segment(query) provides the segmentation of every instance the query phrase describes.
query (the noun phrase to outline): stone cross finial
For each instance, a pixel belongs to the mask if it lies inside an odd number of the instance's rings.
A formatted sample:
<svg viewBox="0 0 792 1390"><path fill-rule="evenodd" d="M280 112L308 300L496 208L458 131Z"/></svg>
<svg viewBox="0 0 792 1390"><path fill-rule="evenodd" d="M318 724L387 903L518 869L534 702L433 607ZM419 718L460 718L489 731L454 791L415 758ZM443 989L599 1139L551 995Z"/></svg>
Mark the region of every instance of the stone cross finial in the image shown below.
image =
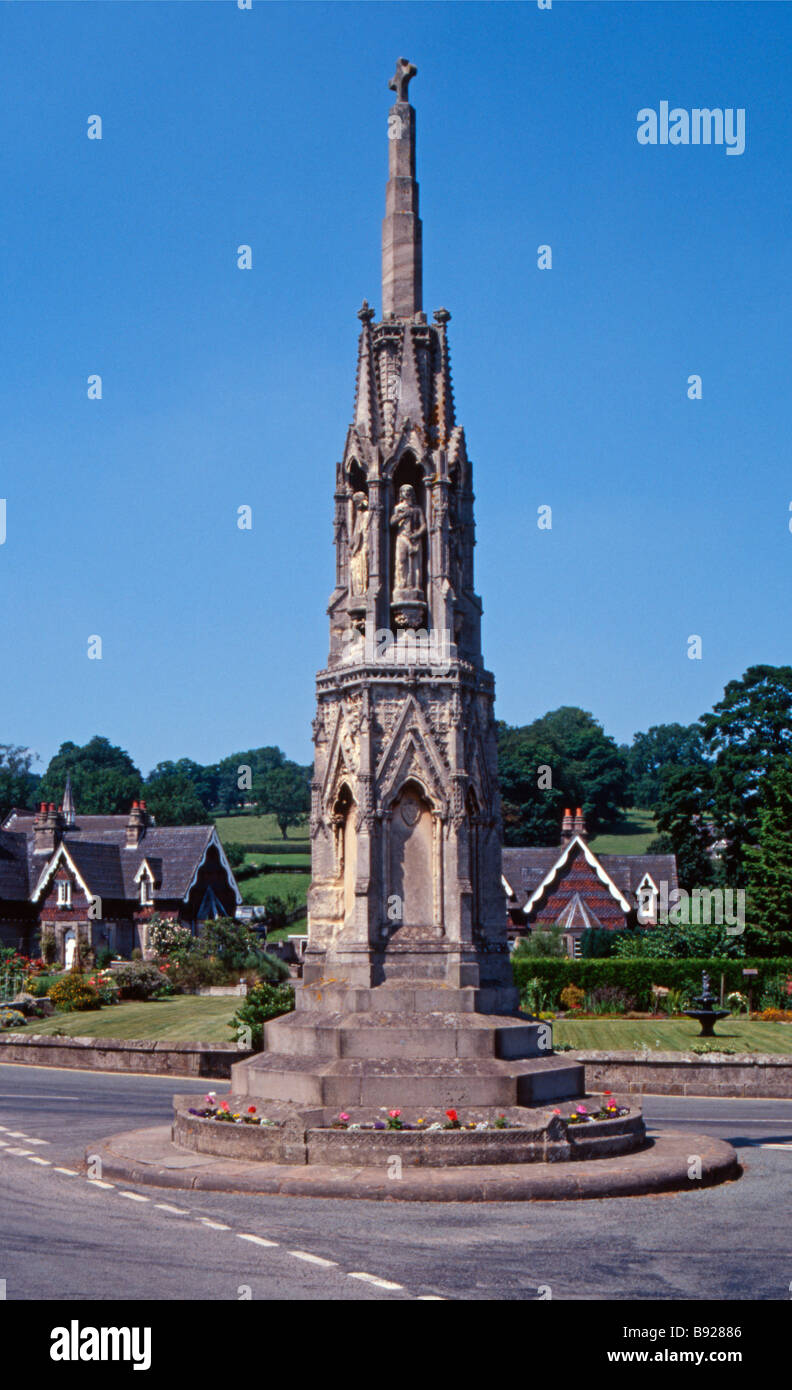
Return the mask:
<svg viewBox="0 0 792 1390"><path fill-rule="evenodd" d="M398 102L408 102L408 86L410 81L417 73L417 67L404 58L398 58L394 77L389 80L388 87L396 92L396 98Z"/></svg>

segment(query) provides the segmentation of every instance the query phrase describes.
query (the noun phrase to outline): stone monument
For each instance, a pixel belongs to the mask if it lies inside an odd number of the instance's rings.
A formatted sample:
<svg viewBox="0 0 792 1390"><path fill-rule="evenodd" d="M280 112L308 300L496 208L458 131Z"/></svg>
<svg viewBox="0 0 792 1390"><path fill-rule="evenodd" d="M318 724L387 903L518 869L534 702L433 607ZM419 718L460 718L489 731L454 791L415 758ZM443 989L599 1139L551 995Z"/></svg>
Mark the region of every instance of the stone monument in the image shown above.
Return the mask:
<svg viewBox="0 0 792 1390"><path fill-rule="evenodd" d="M394 1104L508 1106L582 1094L583 1068L553 1056L550 1028L519 1014L509 955L501 874L501 825L492 675L484 668L481 646L482 604L473 587L474 492L464 432L455 415L445 308L428 323L422 304L422 236L415 162L416 118L407 93L416 67L400 58L390 86L397 95L387 120L389 171L382 236L382 319L363 301L354 412L335 480L335 586L329 604L329 663L318 675L311 819L312 869L307 950L294 1014L266 1025L266 1052L234 1068L234 1091L274 1101L292 1101L327 1108Z"/></svg>

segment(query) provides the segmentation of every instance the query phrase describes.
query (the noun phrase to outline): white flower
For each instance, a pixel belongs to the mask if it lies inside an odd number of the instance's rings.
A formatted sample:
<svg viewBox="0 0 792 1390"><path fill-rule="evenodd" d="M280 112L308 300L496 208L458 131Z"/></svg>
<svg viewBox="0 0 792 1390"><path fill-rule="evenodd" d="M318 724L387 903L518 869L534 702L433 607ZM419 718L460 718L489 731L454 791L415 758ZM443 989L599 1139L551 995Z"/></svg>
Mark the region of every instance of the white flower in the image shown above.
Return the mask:
<svg viewBox="0 0 792 1390"><path fill-rule="evenodd" d="M475 1129L478 1132L488 1130L490 1124L486 1121L483 1121L476 1124Z"/></svg>
<svg viewBox="0 0 792 1390"><path fill-rule="evenodd" d="M429 1131L441 1130L443 1127L441 1123L436 1121L432 1123L427 1127Z"/></svg>

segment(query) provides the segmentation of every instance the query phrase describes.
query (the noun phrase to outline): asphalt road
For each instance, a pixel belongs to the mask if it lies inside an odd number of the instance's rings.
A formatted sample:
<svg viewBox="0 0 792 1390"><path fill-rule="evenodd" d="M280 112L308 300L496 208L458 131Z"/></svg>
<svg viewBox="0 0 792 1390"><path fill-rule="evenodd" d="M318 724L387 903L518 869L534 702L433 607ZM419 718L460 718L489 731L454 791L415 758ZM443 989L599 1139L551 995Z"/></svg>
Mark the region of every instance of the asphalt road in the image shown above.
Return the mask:
<svg viewBox="0 0 792 1390"><path fill-rule="evenodd" d="M0 1280L5 1279L7 1299L109 1299L400 1300L421 1298L523 1300L544 1297L591 1300L708 1299L788 1300L792 1273L787 1224L792 1173L792 1101L649 1097L644 1104L649 1126L714 1134L736 1145L746 1172L740 1180L718 1188L645 1198L497 1204L378 1203L97 1185L78 1172L86 1146L114 1132L169 1120L173 1092L200 1089L191 1081L0 1065Z"/></svg>

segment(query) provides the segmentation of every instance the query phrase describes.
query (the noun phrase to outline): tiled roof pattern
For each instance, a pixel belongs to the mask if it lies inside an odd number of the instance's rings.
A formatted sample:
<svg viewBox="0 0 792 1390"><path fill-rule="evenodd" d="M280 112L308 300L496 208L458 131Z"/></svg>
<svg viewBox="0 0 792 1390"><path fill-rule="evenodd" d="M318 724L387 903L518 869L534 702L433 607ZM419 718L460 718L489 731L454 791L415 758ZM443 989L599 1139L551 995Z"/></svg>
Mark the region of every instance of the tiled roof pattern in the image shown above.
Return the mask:
<svg viewBox="0 0 792 1390"><path fill-rule="evenodd" d="M109 899L128 900L139 898L139 883L134 880L145 858L155 874L154 900L170 899L181 900L186 895L213 834L213 826L149 827L139 845L133 849L126 848L127 816L78 816L74 827L64 831L61 841L90 892ZM5 820L7 828L0 830L0 899L26 900L34 890L52 855L46 854L34 855L33 814L13 813Z"/></svg>

